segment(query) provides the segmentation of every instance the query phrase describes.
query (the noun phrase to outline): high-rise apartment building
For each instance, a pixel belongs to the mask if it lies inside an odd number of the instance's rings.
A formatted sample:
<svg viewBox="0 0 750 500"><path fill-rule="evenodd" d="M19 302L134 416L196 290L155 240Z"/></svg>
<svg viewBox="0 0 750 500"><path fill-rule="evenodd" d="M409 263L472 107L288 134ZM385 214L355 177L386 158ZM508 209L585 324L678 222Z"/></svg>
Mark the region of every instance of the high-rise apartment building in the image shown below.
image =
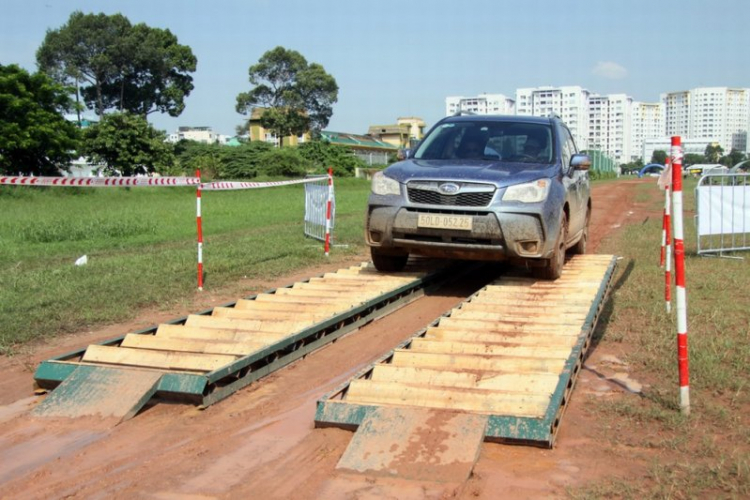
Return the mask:
<svg viewBox="0 0 750 500"><path fill-rule="evenodd" d="M560 117L570 130L579 149L587 149L589 136L588 100L590 95L589 91L579 86L563 86L561 87L548 87L526 88L516 90L516 114L530 116L547 116L554 114Z"/></svg>
<svg viewBox="0 0 750 500"><path fill-rule="evenodd" d="M484 93L474 97L453 96L446 97L445 101L446 107L446 116L453 115L460 111L466 111L483 115L510 115L515 114L515 104L513 100L502 94L488 94Z"/></svg>
<svg viewBox="0 0 750 500"><path fill-rule="evenodd" d="M733 149L750 153L748 134L750 127L750 88L707 87L662 94L659 103L637 102L625 94L596 95L579 86L541 87L516 89L515 102L501 94L485 94L475 97L446 97L446 114L451 115L460 110L483 114L513 114L531 116L546 116L554 114L560 117L570 129L579 148L601 150L621 164L640 158L649 159L652 152L646 149L669 141L669 137L678 135L695 147L705 143L718 142L727 154Z"/></svg>
<svg viewBox="0 0 750 500"><path fill-rule="evenodd" d="M642 157L644 144L647 139L661 138L665 136L664 113L662 103L655 103L633 102L631 108L630 147L629 156L631 161Z"/></svg>
<svg viewBox="0 0 750 500"><path fill-rule="evenodd" d="M617 162L622 163L630 161L631 139L631 130L632 98L624 94L615 94L603 96L591 94L588 101L588 127L589 131L588 142L589 148L602 151Z"/></svg>
<svg viewBox="0 0 750 500"><path fill-rule="evenodd" d="M747 132L750 127L750 89L744 88L712 87L704 87L685 91L673 92L662 94L661 98L664 109L666 136L678 135L694 139L702 139L715 138L727 154L733 149L748 152Z"/></svg>

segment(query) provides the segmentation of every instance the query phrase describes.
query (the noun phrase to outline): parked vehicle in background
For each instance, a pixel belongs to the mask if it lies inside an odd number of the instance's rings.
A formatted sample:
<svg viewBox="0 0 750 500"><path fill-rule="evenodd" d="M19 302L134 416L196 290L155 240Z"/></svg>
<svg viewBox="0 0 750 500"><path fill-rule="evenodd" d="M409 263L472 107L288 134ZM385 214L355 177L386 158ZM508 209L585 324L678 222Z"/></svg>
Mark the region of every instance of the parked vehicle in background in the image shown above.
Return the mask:
<svg viewBox="0 0 750 500"><path fill-rule="evenodd" d="M717 174L718 173L725 173L729 170L726 166L719 164L695 164L687 167L685 169L689 174L696 177L700 177L704 175L711 173Z"/></svg>
<svg viewBox="0 0 750 500"><path fill-rule="evenodd" d="M373 178L366 219L366 238L375 266L382 271L399 271L404 267L410 254L448 258L482 260L505 260L530 267L537 278L556 279L561 274L566 252L585 253L592 207L588 174L590 157L579 153L569 130L557 117L479 116L452 116L439 121L405 159L376 174Z"/></svg>

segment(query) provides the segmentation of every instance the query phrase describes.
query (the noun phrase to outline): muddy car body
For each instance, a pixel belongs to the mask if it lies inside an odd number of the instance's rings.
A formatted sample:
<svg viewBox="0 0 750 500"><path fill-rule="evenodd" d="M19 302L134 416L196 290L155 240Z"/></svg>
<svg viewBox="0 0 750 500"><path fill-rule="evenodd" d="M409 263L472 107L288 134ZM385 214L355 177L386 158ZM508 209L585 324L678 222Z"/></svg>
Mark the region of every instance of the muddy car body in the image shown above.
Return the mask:
<svg viewBox="0 0 750 500"><path fill-rule="evenodd" d="M592 207L588 174L590 162L586 155L579 154L569 129L557 118L502 116L455 116L443 119L434 126L412 153L375 176L368 204L365 235L376 267L381 270L396 271L404 267L409 254L472 260L506 260L531 267L538 277L552 279L559 277L566 251L584 253L588 234L588 226Z"/></svg>

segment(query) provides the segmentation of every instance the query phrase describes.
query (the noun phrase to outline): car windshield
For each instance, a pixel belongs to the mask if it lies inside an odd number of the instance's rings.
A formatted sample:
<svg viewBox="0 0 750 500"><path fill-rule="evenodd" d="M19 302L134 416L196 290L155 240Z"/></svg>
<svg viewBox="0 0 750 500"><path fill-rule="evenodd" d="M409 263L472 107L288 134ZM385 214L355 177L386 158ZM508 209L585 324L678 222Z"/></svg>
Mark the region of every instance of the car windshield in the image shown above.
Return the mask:
<svg viewBox="0 0 750 500"><path fill-rule="evenodd" d="M442 160L497 160L532 163L552 163L552 128L546 125L508 122L466 121L444 122L434 128L422 142L413 157L417 159Z"/></svg>

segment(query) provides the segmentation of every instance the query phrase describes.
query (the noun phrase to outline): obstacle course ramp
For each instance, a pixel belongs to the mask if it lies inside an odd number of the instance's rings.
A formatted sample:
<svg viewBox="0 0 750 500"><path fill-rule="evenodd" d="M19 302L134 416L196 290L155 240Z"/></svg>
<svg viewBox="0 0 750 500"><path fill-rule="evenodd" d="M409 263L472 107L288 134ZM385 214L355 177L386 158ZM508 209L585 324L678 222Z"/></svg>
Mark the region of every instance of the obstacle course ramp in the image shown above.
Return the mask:
<svg viewBox="0 0 750 500"><path fill-rule="evenodd" d="M108 405L104 393L122 394L129 377L154 380L143 385L144 394L131 394L132 403L115 415L124 419L134 415L152 396L207 406L214 403L263 376L301 357L374 319L421 296L425 288L436 284L448 274L431 260L415 260L403 273L381 274L369 263L329 273L232 303L98 344L43 362L35 373L36 385L42 388L53 389L62 383L59 396L51 393L48 404L38 408L37 415L72 416L76 414L71 408L86 401L88 409L80 414L109 414L108 410L97 407L97 400L103 406ZM98 389L76 387L95 383Z"/></svg>
<svg viewBox="0 0 750 500"><path fill-rule="evenodd" d="M357 427L378 407L418 407L473 413L489 416L484 440L514 440L552 446L565 409L612 281L616 260L613 256L582 255L574 257L566 264L561 278L553 282L537 281L529 278L501 277L346 383L318 401L316 426Z"/></svg>

